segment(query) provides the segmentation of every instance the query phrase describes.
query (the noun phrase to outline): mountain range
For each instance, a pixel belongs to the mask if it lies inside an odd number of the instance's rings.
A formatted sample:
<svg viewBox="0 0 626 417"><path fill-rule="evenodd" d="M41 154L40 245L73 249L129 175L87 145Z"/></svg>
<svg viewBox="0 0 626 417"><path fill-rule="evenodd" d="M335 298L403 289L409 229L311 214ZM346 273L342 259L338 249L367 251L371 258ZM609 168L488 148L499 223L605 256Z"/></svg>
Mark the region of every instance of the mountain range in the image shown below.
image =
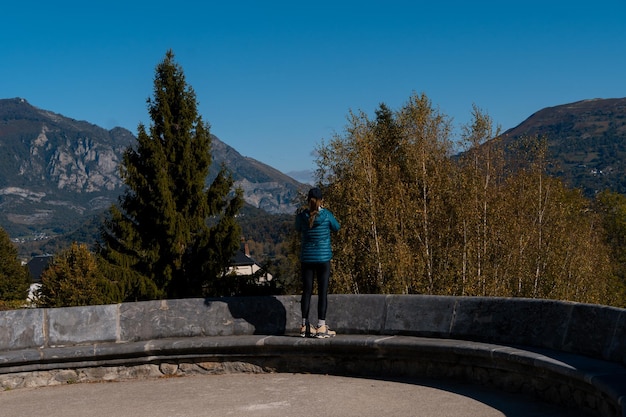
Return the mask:
<svg viewBox="0 0 626 417"><path fill-rule="evenodd" d="M547 141L547 157L550 163L549 173L560 178L571 187L581 189L586 196L592 198L597 192L607 189L626 195L626 98L592 99L542 109L533 114L520 124L500 135L504 142L509 143L523 137L544 137Z"/></svg>
<svg viewBox="0 0 626 417"><path fill-rule="evenodd" d="M118 167L125 149L136 141L131 131L119 127L107 130L85 121L78 121L50 111L37 108L22 98L0 99L0 227L4 228L13 239L35 239L66 233L83 221L102 212L118 199L124 187L119 175ZM306 185L264 163L242 155L215 136L212 136L212 162L206 183L212 182L222 164L228 167L238 187L242 189L246 203L269 213L294 213L299 192L306 190Z"/></svg>
<svg viewBox="0 0 626 417"><path fill-rule="evenodd" d="M102 214L120 195L124 186L118 174L118 167L124 150L136 141L134 135L123 127L107 130L86 121L78 121L62 115L35 107L22 98L0 99L0 225L16 242L66 234L91 218ZM501 135L502 141L511 143L525 136L541 136L547 139L551 174L560 177L569 185L581 189L589 197L606 188L626 195L626 98L616 99L592 99L541 109L516 126ZM237 186L242 188L247 206L261 212L276 215L294 212L299 195L310 186L259 161L242 155L217 137L212 136L213 161L207 183L214 179L222 163L230 169Z"/></svg>

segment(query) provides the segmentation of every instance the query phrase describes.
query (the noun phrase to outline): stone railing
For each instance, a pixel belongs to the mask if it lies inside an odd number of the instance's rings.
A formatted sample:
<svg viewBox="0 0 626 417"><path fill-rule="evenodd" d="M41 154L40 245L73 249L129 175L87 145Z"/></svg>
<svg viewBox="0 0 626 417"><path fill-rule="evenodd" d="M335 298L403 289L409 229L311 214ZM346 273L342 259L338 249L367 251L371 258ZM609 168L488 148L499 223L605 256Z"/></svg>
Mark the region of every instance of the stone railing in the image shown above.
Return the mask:
<svg viewBox="0 0 626 417"><path fill-rule="evenodd" d="M597 415L626 416L626 310L602 306L544 300L459 297L384 295L330 295L327 322L340 333L336 338L319 340L298 338L300 323L300 304L297 296L170 300L55 309L31 309L0 312L0 385L6 389L71 382L223 372L316 372L377 377L394 376L454 378L531 394L549 401L585 409ZM310 318L317 317L314 307Z"/></svg>

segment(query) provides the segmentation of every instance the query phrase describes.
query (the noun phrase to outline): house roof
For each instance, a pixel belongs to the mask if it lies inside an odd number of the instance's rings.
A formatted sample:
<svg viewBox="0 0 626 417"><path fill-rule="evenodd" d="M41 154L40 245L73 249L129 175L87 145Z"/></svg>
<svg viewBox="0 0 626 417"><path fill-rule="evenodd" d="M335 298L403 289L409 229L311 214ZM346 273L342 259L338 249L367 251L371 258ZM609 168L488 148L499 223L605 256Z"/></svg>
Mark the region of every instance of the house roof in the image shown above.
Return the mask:
<svg viewBox="0 0 626 417"><path fill-rule="evenodd" d="M37 283L41 281L41 274L52 260L54 256L50 255L39 255L41 256L36 256L31 259L27 264L28 269L30 273L32 282Z"/></svg>
<svg viewBox="0 0 626 417"><path fill-rule="evenodd" d="M246 255L244 251L239 249L231 259L230 262L231 266L250 266L256 264L256 263L253 259Z"/></svg>

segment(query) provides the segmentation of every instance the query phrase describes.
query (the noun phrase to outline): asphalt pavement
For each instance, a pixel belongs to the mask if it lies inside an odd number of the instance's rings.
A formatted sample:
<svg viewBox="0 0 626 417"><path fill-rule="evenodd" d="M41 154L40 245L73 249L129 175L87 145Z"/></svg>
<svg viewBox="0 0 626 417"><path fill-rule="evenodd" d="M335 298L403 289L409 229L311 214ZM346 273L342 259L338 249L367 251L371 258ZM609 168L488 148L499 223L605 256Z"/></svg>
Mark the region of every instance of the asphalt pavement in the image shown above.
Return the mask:
<svg viewBox="0 0 626 417"><path fill-rule="evenodd" d="M195 376L97 383L84 383L36 388L23 388L0 392L0 414L4 417L80 417L103 416L128 417L207 417L240 416L244 417L309 416L401 417L406 416L435 417L582 417L587 415L571 410L567 410L526 397L468 384L435 380L388 380L353 378L324 375L275 373L277 374L234 374Z"/></svg>

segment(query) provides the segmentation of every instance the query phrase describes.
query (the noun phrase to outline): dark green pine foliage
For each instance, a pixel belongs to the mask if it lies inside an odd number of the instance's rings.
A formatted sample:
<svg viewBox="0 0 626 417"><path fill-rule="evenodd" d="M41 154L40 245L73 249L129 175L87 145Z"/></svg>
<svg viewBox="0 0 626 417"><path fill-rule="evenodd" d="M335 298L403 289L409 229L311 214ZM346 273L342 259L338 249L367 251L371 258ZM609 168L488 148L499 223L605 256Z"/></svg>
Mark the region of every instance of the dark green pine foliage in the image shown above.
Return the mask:
<svg viewBox="0 0 626 417"><path fill-rule="evenodd" d="M233 180L224 166L212 184L206 189L206 180L212 160L209 127L198 114L195 91L186 84L182 68L174 62L173 51L168 51L164 59L156 68L154 82L154 96L147 101L152 124L148 133L142 123L138 127L138 142L136 148L129 147L122 158L121 175L128 188L117 206L113 206L103 228L103 256L111 265L108 269L111 274L123 274L122 283L126 299L170 298L219 295L219 281L225 274L231 258L239 246L241 232L235 218L243 203L241 190L232 191Z"/></svg>
<svg viewBox="0 0 626 417"><path fill-rule="evenodd" d="M17 249L11 241L9 236L4 229L0 228L0 300L5 301L12 301L17 300L26 301L30 284L30 276L26 267L22 265L18 257Z"/></svg>

